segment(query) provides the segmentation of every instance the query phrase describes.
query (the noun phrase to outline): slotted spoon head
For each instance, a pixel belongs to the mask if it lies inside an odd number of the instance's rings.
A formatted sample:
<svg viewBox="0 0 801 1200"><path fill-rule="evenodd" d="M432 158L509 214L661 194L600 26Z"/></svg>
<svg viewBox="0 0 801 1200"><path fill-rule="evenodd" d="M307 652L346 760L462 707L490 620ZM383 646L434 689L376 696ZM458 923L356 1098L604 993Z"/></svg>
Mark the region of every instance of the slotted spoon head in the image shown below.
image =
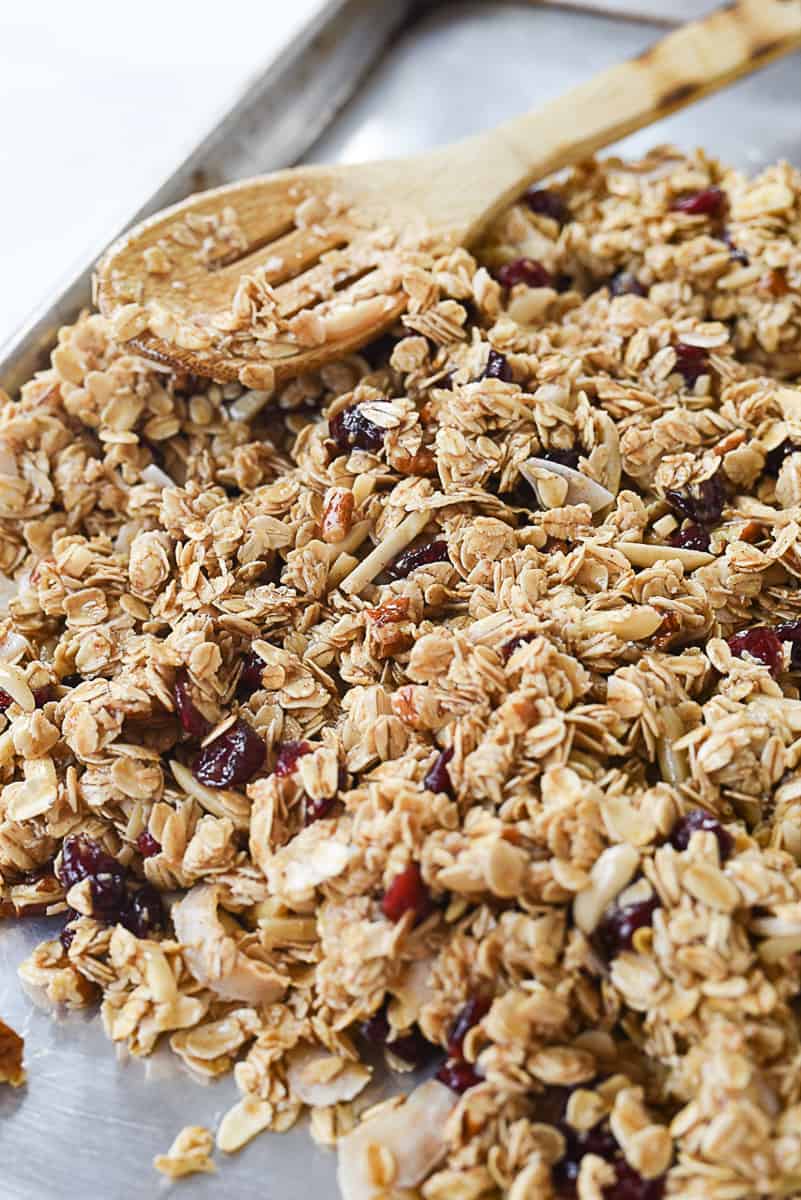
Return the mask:
<svg viewBox="0 0 801 1200"><path fill-rule="evenodd" d="M736 0L700 21L675 30L637 58L607 70L537 110L490 131L417 158L352 166L300 167L202 193L141 224L111 247L97 269L97 298L102 313L111 318L114 335L150 358L222 382L237 380L247 387L269 390L284 379L321 366L369 342L395 321L413 294L415 304L431 303L431 295L415 294L414 267L423 251L428 257L468 241L527 184L580 159L801 45L801 0Z"/></svg>
<svg viewBox="0 0 801 1200"><path fill-rule="evenodd" d="M423 244L444 249L458 241L463 228L452 212L442 221L421 212L416 195L398 187L399 162L347 168L299 168L198 194L143 223L112 245L97 268L96 295L101 311L112 319L115 335L149 358L223 382L238 380L247 387L269 389L286 378L314 369L372 340L395 321L408 302L401 280Z"/></svg>

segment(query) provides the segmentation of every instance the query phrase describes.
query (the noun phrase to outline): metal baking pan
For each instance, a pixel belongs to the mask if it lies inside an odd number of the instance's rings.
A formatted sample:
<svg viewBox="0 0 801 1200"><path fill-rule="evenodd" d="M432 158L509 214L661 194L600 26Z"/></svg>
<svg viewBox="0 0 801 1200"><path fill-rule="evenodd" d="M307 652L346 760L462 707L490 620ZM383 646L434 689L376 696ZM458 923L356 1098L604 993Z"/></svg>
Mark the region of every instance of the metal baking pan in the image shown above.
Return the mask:
<svg viewBox="0 0 801 1200"><path fill-rule="evenodd" d="M491 0L420 4L404 0L334 0L248 90L195 151L133 217L133 221L197 189L309 158L327 162L396 156L469 134L538 104L615 61L643 50L672 19L711 6L658 0L608 0L603 14L604 0L584 0L585 10ZM29 1082L25 1090L0 1089L0 1200L58 1200L66 1195L95 1200L150 1200L174 1193L191 1200L227 1196L242 1200L335 1200L334 1156L316 1147L302 1126L284 1135L262 1135L237 1156L219 1163L220 1176L197 1176L174 1186L159 1177L150 1164L186 1123L214 1126L238 1095L231 1077L203 1087L195 1083L166 1049L143 1061L123 1061L104 1037L96 1013L52 1015L21 990L15 967L40 939L53 934L59 922L5 923L0 932L0 1014L25 1035ZM686 149L700 145L739 166L752 170L781 157L801 165L801 59L796 55L623 142L624 152L635 153L656 142L672 141ZM0 384L12 393L42 362L58 328L89 301L91 262L0 354ZM98 252L119 230L99 230Z"/></svg>

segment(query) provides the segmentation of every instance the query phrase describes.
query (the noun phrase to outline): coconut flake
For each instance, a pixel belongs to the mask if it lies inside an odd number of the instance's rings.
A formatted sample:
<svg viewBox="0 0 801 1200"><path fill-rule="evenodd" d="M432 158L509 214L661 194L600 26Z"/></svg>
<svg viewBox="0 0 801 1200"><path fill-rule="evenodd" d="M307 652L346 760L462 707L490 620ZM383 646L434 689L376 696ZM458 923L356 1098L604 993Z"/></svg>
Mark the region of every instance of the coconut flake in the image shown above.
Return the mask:
<svg viewBox="0 0 801 1200"><path fill-rule="evenodd" d="M175 482L170 476L154 463L149 463L141 472L141 480L145 483L151 484L160 488L171 488L176 486Z"/></svg>
<svg viewBox="0 0 801 1200"><path fill-rule="evenodd" d="M195 978L223 999L244 1001L253 1004L272 1004L283 996L289 981L266 964L250 957L240 950L235 939L227 933L218 914L220 890L216 885L202 884L193 887L170 911L177 937L183 945L184 959Z"/></svg>
<svg viewBox="0 0 801 1200"><path fill-rule="evenodd" d="M290 842L275 853L265 868L273 892L283 894L292 903L300 903L311 897L317 886L339 875L346 867L354 852L346 842L324 837L318 825L310 825L298 833Z"/></svg>
<svg viewBox="0 0 801 1200"><path fill-rule="evenodd" d="M414 1188L424 1180L446 1155L448 1147L444 1127L459 1098L446 1086L435 1080L429 1080L410 1094L404 1103L396 1107L384 1108L341 1139L338 1144L338 1182L343 1200L376 1200L385 1190L383 1185L372 1180L370 1169L370 1147L377 1144L390 1152L395 1160L396 1172L393 1182L393 1188Z"/></svg>
<svg viewBox="0 0 801 1200"><path fill-rule="evenodd" d="M14 662L23 656L28 648L28 642L24 637L15 631L9 630L0 641L0 660L7 662Z"/></svg>
<svg viewBox="0 0 801 1200"><path fill-rule="evenodd" d="M568 505L587 504L593 513L600 511L614 502L614 495L607 489L583 473L565 465L532 456L520 465L520 472L532 486L538 499L542 503L539 485L538 472L546 472L560 477L566 481L568 486L565 501Z"/></svg>
<svg viewBox="0 0 801 1200"><path fill-rule="evenodd" d="M388 989L393 998L392 1011L395 1025L399 1028L405 1028L416 1022L423 1006L434 998L435 991L432 980L433 959L426 958L411 963L403 972L397 982L391 985Z"/></svg>

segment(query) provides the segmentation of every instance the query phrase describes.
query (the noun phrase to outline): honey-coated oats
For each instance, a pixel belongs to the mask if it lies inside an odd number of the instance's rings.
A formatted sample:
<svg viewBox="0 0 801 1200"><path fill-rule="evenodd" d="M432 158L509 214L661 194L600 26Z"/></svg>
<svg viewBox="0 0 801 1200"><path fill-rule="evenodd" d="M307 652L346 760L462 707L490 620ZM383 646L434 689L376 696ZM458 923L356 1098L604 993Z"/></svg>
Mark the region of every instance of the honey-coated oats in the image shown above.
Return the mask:
<svg viewBox="0 0 801 1200"><path fill-rule="evenodd" d="M801 1194L801 602L801 174L781 163L751 180L705 156L661 147L639 162L591 161L511 207L472 254L429 247L404 260L408 312L381 342L271 392L272 367L258 363L258 329L269 335L276 307L265 279L243 279L227 324L254 350L253 391L166 371L122 343L143 326L135 303L110 322L91 312L60 332L50 365L0 408L0 707L0 904L6 917L60 913L63 925L19 970L55 1003L99 1006L106 1035L142 1056L163 1041L203 1079L233 1073L242 1097L217 1130L218 1148L231 1153L263 1130L287 1130L309 1106L314 1139L339 1148L339 1183L347 1200L416 1195L424 1199L745 1200ZM437 1077L366 1112L377 1046L395 1072L426 1065ZM171 1176L211 1168L209 1132L189 1126L156 1165ZM242 249L235 212L213 227L184 231L206 264ZM149 251L143 271L171 273L167 244ZM310 321L288 333L313 343L328 335Z"/></svg>

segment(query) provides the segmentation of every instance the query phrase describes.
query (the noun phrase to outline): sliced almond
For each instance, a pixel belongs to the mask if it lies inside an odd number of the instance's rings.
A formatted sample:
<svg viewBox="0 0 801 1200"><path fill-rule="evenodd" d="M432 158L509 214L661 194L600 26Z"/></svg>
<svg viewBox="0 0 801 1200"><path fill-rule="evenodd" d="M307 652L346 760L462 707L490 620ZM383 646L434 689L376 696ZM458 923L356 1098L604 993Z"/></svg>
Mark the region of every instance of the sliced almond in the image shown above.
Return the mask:
<svg viewBox="0 0 801 1200"><path fill-rule="evenodd" d="M411 513L385 538L380 542L340 584L341 591L351 595L358 595L397 555L401 553L418 534L422 532L431 517L431 510L422 510ZM350 546L346 547L344 543L339 543L336 550L350 552Z"/></svg>
<svg viewBox="0 0 801 1200"><path fill-rule="evenodd" d="M571 505L586 503L593 512L598 512L614 503L614 494L583 473L565 465L532 456L520 465L520 472L532 486L543 507L547 507L541 493L540 473L543 472L561 477L567 482L567 491L564 503Z"/></svg>
<svg viewBox="0 0 801 1200"><path fill-rule="evenodd" d="M717 348L725 344L729 339L728 331L723 327L710 329L706 328L681 333L681 343L699 348L710 349Z"/></svg>
<svg viewBox="0 0 801 1200"><path fill-rule="evenodd" d="M0 662L0 689L4 690L25 712L33 712L36 706L34 696L22 670L18 667L7 662Z"/></svg>
<svg viewBox="0 0 801 1200"><path fill-rule="evenodd" d="M607 452L606 473L607 488L615 495L619 492L622 473L622 461L620 451L619 433L616 424L606 411L597 411L595 415L596 428L600 429L602 443Z"/></svg>
<svg viewBox="0 0 801 1200"><path fill-rule="evenodd" d="M650 636L662 625L663 616L650 606L628 605L620 609L584 612L580 616L580 623L586 632L612 633L623 640L639 640Z"/></svg>
<svg viewBox="0 0 801 1200"><path fill-rule="evenodd" d="M573 914L576 925L586 934L592 933L599 923L604 912L609 905L631 880L639 867L640 855L634 847L626 844L607 847L592 866L589 885L576 896L573 903Z"/></svg>
<svg viewBox="0 0 801 1200"><path fill-rule="evenodd" d="M56 801L58 794L58 783L54 764L49 755L41 758L26 761L24 765L25 780L7 785L2 791L2 800L5 806L7 818L13 821L25 821L44 814Z"/></svg>
<svg viewBox="0 0 801 1200"><path fill-rule="evenodd" d="M678 560L687 571L692 571L715 561L715 556L709 553L677 547L655 545L631 542L618 542L615 547L635 566L648 567L660 561Z"/></svg>
<svg viewBox="0 0 801 1200"><path fill-rule="evenodd" d="M212 789L199 782L189 768L176 761L171 761L170 766L176 781L184 791L198 801L205 810L219 817L227 817L232 820L236 828L242 831L249 830L251 803L240 793L226 789Z"/></svg>
<svg viewBox="0 0 801 1200"><path fill-rule="evenodd" d="M370 1081L371 1071L363 1064L341 1059L321 1047L303 1046L291 1052L287 1060L287 1080L293 1094L305 1104L315 1107L323 1107L351 1100L357 1096Z"/></svg>

